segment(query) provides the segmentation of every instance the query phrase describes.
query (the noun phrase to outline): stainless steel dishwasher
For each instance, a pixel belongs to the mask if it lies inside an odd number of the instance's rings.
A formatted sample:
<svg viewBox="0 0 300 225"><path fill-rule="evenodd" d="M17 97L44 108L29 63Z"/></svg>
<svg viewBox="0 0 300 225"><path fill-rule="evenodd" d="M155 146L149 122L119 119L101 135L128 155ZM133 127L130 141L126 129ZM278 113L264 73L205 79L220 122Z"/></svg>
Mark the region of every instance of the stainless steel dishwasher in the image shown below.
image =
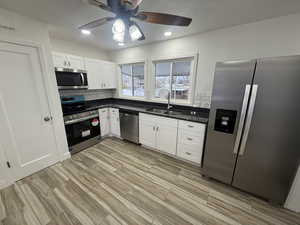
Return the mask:
<svg viewBox="0 0 300 225"><path fill-rule="evenodd" d="M139 142L139 117L138 112L128 110L120 109L120 123L121 137L124 139L138 144Z"/></svg>

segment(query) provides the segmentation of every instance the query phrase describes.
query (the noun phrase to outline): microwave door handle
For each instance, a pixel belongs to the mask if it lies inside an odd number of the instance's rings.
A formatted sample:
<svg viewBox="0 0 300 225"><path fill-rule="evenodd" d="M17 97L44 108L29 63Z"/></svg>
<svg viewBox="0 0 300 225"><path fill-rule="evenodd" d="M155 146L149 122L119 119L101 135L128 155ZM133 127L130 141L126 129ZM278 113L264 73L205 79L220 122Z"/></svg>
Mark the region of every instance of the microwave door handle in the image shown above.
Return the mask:
<svg viewBox="0 0 300 225"><path fill-rule="evenodd" d="M83 73L80 73L82 83L83 87L85 83L85 79Z"/></svg>

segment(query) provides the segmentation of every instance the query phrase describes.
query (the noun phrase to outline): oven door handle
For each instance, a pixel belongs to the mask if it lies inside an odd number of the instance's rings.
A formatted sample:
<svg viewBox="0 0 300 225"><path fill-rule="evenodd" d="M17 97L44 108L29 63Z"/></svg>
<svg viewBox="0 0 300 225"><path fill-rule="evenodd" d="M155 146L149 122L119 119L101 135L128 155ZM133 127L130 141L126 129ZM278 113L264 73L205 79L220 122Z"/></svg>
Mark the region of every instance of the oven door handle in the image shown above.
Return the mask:
<svg viewBox="0 0 300 225"><path fill-rule="evenodd" d="M100 119L99 118L97 115L92 115L87 117L71 120L63 122L65 123L63 124L67 125L74 124L80 122L94 118Z"/></svg>

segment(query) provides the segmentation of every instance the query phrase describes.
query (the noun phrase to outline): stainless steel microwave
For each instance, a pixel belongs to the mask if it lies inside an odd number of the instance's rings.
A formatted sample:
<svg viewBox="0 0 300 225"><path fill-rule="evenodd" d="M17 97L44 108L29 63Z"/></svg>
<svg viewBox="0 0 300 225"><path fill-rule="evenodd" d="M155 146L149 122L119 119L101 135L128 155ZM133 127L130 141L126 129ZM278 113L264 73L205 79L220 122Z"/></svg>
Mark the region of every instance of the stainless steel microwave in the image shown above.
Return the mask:
<svg viewBox="0 0 300 225"><path fill-rule="evenodd" d="M58 89L62 90L63 89L87 89L88 87L87 72L83 70L78 70L62 68L55 68L56 77L58 88Z"/></svg>

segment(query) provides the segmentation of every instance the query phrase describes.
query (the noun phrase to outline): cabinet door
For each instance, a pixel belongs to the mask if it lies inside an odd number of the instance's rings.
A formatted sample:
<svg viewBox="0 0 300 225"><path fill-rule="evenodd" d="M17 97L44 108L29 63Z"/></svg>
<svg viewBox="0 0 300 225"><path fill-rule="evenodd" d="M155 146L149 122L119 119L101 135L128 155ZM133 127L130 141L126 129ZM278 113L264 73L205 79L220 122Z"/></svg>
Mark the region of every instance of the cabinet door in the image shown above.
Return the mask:
<svg viewBox="0 0 300 225"><path fill-rule="evenodd" d="M104 78L104 88L107 89L112 89L116 88L117 84L116 86L116 64L111 62L105 62L103 61L101 68L101 72Z"/></svg>
<svg viewBox="0 0 300 225"><path fill-rule="evenodd" d="M86 58L85 61L86 71L87 69L88 85L90 90L102 89L103 85L103 78L101 75L101 64L99 60L91 59Z"/></svg>
<svg viewBox="0 0 300 225"><path fill-rule="evenodd" d="M109 112L108 108L103 108L105 109L99 109L100 124L101 132L101 136L105 136L109 135L110 131L109 116Z"/></svg>
<svg viewBox="0 0 300 225"><path fill-rule="evenodd" d="M69 67L73 69L85 70L84 59L82 57L78 56L71 55L67 55L68 63Z"/></svg>
<svg viewBox="0 0 300 225"><path fill-rule="evenodd" d="M68 67L67 62L67 60L66 55L65 55L61 53L53 52L52 55L54 67L64 68Z"/></svg>
<svg viewBox="0 0 300 225"><path fill-rule="evenodd" d="M156 144L156 148L161 151L165 152L169 154L175 155L176 154L177 138L177 127L174 127L163 124L164 125L158 124L157 127Z"/></svg>
<svg viewBox="0 0 300 225"><path fill-rule="evenodd" d="M140 143L146 146L154 148L156 147L156 128L155 124L145 122L140 120L139 123L139 137Z"/></svg>
<svg viewBox="0 0 300 225"><path fill-rule="evenodd" d="M114 108L110 108L110 122L111 134L116 136L120 137L120 126L119 113L119 109Z"/></svg>

